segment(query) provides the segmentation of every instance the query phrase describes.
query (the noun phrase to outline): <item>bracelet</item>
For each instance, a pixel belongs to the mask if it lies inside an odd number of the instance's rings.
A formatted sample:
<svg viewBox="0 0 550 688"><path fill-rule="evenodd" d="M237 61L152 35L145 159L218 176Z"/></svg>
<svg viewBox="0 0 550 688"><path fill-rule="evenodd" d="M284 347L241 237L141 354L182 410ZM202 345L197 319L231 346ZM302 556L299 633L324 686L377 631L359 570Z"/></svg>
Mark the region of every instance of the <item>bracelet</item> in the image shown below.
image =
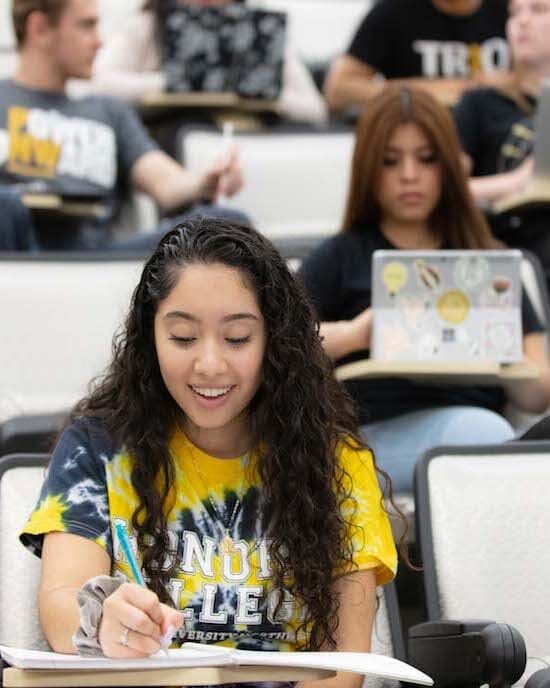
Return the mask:
<svg viewBox="0 0 550 688"><path fill-rule="evenodd" d="M125 582L124 578L101 575L90 579L77 591L77 601L79 605L80 617L80 625L72 638L73 645L80 656L102 656L103 652L99 643L98 634L103 612L103 601L112 594Z"/></svg>

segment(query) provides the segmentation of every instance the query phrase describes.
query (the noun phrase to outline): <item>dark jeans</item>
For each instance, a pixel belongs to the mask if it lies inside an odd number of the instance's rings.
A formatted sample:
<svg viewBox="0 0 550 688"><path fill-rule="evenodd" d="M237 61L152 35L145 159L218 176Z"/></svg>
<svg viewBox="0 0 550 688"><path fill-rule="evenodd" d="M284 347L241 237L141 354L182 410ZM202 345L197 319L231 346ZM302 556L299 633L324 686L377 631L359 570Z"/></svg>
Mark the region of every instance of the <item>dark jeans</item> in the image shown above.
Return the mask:
<svg viewBox="0 0 550 688"><path fill-rule="evenodd" d="M113 241L109 243L107 247L109 250L132 251L137 251L145 253L152 253L158 244L161 238L169 231L178 224L194 216L202 216L234 222L247 224L251 224L250 220L243 212L215 204L205 204L195 206L175 217L167 218L163 219L155 230L151 233L142 233L130 239L122 241Z"/></svg>
<svg viewBox="0 0 550 688"><path fill-rule="evenodd" d="M151 232L143 233L137 233L129 239L118 239L113 237L107 224L100 224L80 227L70 226L62 220L55 221L49 220L38 225L38 242L40 250L52 250L59 251L68 250L83 251L136 252L146 254L152 253L163 236L177 224L193 216L199 215L236 222L250 224L248 217L240 211L214 204L204 204L193 206L174 217L164 219Z"/></svg>
<svg viewBox="0 0 550 688"><path fill-rule="evenodd" d="M6 188L0 188L0 251L36 251L37 245L33 224L28 210L23 204L16 193Z"/></svg>

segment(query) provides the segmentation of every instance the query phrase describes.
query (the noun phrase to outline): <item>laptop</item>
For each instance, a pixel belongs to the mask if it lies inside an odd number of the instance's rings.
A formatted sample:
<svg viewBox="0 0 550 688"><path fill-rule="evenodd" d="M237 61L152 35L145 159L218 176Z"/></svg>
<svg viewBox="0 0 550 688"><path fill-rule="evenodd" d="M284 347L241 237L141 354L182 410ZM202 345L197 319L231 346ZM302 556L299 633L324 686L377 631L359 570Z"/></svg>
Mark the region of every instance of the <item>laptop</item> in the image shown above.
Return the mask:
<svg viewBox="0 0 550 688"><path fill-rule="evenodd" d="M521 251L455 250L428 251L380 250L373 253L372 288L373 330L371 358L383 361L446 361L515 363L523 360L521 307L522 295L520 270L521 264Z"/></svg>
<svg viewBox="0 0 550 688"><path fill-rule="evenodd" d="M274 100L279 97L282 86L287 24L286 13L253 9L237 2L219 8L184 6L174 6L168 9L164 18L163 67L168 91L183 93L190 92L235 93L241 97Z"/></svg>

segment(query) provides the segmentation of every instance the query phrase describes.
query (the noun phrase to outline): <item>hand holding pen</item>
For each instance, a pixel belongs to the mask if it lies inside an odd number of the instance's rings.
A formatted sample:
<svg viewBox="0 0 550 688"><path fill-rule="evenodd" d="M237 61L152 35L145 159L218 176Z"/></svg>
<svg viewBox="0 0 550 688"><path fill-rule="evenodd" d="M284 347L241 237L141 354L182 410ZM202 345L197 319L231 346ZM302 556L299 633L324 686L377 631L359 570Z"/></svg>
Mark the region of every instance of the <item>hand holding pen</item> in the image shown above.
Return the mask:
<svg viewBox="0 0 550 688"><path fill-rule="evenodd" d="M122 524L116 524L115 528L121 548L130 566L135 583L124 583L104 601L102 619L99 630L99 642L105 656L115 658L146 657L168 648L175 632L184 623L182 613L160 602L157 595L147 588Z"/></svg>
<svg viewBox="0 0 550 688"><path fill-rule="evenodd" d="M232 123L226 122L223 128L221 151L218 157L210 168L200 177L196 198L216 202L224 197L230 197L239 191L244 184L239 152L234 142L234 128Z"/></svg>

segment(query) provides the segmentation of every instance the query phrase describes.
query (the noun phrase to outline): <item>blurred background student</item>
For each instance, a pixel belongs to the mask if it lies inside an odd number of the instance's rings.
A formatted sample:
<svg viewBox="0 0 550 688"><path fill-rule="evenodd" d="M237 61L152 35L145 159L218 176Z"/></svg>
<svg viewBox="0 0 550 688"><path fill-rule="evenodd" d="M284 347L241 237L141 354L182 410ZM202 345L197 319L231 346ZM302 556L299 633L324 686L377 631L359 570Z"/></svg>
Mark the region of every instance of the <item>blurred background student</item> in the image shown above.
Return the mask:
<svg viewBox="0 0 550 688"><path fill-rule="evenodd" d="M532 153L535 134L533 118L544 81L550 77L550 0L510 0L507 35L513 58L512 79L506 87L477 89L465 93L455 109L454 116L462 146L470 160L472 176L470 186L478 204L487 204L522 191L530 179L533 165ZM545 207L512 212L491 218L493 229L508 245L531 250L539 257L545 269L547 281L550 281L550 236L547 229L550 218L550 205Z"/></svg>
<svg viewBox="0 0 550 688"><path fill-rule="evenodd" d="M384 0L378 0L368 13L359 27L346 54L339 57L334 61L325 84L324 91L331 109L342 110L351 106L362 106L384 90L387 80L410 81L409 85L420 86L446 104L454 102L464 90L481 83L494 84L506 80L509 66L509 52L504 35L507 0Z"/></svg>
<svg viewBox="0 0 550 688"><path fill-rule="evenodd" d="M371 258L376 249L490 249L499 248L469 191L461 160L460 148L450 113L427 93L405 87L389 87L365 109L358 123L347 204L341 232L323 242L303 264L301 275L322 319L321 332L327 353L338 364L369 357L372 330L371 287ZM542 328L529 301L524 296L522 314L525 358L539 367L540 378L506 388L423 384L402 378L350 381L347 386L358 405L366 439L375 452L380 465L391 477L396 490L411 491L414 464L426 449L436 445L497 443L511 439L515 432L502 414L507 398L524 411L542 412L550 403L550 373Z"/></svg>
<svg viewBox="0 0 550 688"><path fill-rule="evenodd" d="M95 88L107 93L111 93L131 101L137 101L146 93L159 93L165 90L166 81L161 69L161 60L163 36L163 18L170 0L147 0L120 30L108 39L99 54L94 69ZM326 119L326 105L307 68L287 42L283 71L283 84L278 106L278 114L285 119L314 123L323 123ZM224 7L231 4L231 0L180 0L180 4L209 7Z"/></svg>
<svg viewBox="0 0 550 688"><path fill-rule="evenodd" d="M176 216L199 210L205 214L243 219L243 215L215 205L220 195L234 195L244 185L238 152L234 149L222 156L200 175L192 173L165 154L151 138L132 108L116 98L94 95L76 99L67 93L67 85L70 78L85 79L90 77L94 60L101 43L98 29L99 15L97 0L69 0L45 3L38 0L12 0L12 16L18 51L18 63L12 79L0 80L0 188L15 190L39 186L61 196L92 198L102 209L101 216L57 216L54 221L50 215L32 218L40 249L110 249L121 246L113 235L113 225L123 200L131 190L139 190L152 197L167 215ZM123 247L150 251L168 227L160 226L154 231L126 242ZM25 233L33 231L31 227L25 227Z"/></svg>

